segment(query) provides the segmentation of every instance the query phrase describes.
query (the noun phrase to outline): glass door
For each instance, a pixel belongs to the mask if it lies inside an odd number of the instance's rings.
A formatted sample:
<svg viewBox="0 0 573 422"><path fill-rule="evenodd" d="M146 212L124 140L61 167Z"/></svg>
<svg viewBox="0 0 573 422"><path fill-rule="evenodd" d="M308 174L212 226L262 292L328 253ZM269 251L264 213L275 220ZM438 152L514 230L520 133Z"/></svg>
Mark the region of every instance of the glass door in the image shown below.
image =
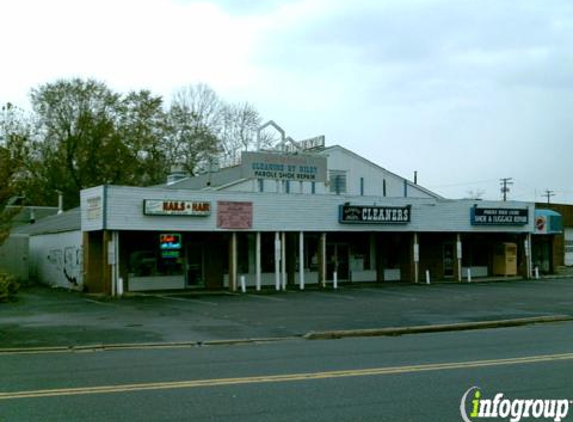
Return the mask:
<svg viewBox="0 0 573 422"><path fill-rule="evenodd" d="M444 278L453 278L455 269L455 245L453 242L443 243L443 274Z"/></svg>
<svg viewBox="0 0 573 422"><path fill-rule="evenodd" d="M203 263L204 259L204 249L202 243L187 243L187 263L186 278L188 287L204 287L204 267Z"/></svg>
<svg viewBox="0 0 573 422"><path fill-rule="evenodd" d="M327 243L326 253L327 263L327 280L333 280L333 275L334 271L337 271L337 276L339 281L345 281L349 280L349 245L345 243Z"/></svg>

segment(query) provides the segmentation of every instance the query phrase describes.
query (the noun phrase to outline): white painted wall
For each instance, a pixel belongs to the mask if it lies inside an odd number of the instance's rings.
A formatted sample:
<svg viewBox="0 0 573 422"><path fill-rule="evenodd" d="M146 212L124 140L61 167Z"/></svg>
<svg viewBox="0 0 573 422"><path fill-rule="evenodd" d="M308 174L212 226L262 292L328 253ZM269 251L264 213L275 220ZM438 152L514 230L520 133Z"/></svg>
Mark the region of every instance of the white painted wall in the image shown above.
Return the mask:
<svg viewBox="0 0 573 422"><path fill-rule="evenodd" d="M249 231L272 232L276 231L335 232L470 232L502 232L525 233L533 231L533 222L534 204L523 202L478 201L479 206L486 208L529 208L529 224L520 226L479 226L471 225L470 210L477 202L466 200L443 200L416 198L387 198L340 195L268 194L233 192L203 192L158 188L141 188L109 186L107 190L107 200L106 225L108 230L201 231L230 232L217 227L217 201L247 201L253 203L253 225ZM411 206L411 223L402 225L382 224L342 224L338 222L339 206L349 201L352 205ZM211 215L206 217L154 216L143 216L143 199L191 200L211 203ZM89 231L91 226L86 219L86 212L82 208L82 230Z"/></svg>
<svg viewBox="0 0 573 422"><path fill-rule="evenodd" d="M82 237L81 231L74 231L52 234L39 235L30 237L30 267L31 277L35 277L40 282L52 286L64 287L70 289L82 290L83 286L83 260Z"/></svg>
<svg viewBox="0 0 573 422"><path fill-rule="evenodd" d="M341 170L346 172L347 186L347 195L360 195L360 179L364 178L364 196L383 196L383 185L386 180L386 197L393 198L404 197L404 188L405 178L399 176L343 148L335 146L325 150L322 154L327 155L328 170ZM423 189L411 182L407 182L407 196L413 198L432 198L433 196Z"/></svg>

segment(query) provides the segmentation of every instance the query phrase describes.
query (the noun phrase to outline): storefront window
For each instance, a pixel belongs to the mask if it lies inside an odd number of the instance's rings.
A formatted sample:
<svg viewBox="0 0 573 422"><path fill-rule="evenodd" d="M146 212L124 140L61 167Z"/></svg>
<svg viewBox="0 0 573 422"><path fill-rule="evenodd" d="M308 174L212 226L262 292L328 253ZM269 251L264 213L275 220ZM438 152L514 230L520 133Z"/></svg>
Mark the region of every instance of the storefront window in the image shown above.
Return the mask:
<svg viewBox="0 0 573 422"><path fill-rule="evenodd" d="M351 269L354 271L361 271L370 269L370 240L369 235L362 235L353 240L351 247Z"/></svg>
<svg viewBox="0 0 573 422"><path fill-rule="evenodd" d="M184 256L178 253L179 256L172 255L168 257L163 257L161 251L144 250L146 251L135 251L130 254L129 263L129 273L136 277L170 276L171 275L183 275L183 264Z"/></svg>

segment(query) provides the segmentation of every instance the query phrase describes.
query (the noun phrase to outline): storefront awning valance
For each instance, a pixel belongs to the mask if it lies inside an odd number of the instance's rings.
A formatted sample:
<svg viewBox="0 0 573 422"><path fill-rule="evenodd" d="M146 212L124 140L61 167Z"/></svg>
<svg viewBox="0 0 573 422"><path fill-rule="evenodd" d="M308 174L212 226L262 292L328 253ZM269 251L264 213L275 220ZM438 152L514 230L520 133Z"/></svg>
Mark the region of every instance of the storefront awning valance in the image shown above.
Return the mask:
<svg viewBox="0 0 573 422"><path fill-rule="evenodd" d="M536 209L535 212L535 227L534 234L558 234L562 233L562 215L552 210Z"/></svg>

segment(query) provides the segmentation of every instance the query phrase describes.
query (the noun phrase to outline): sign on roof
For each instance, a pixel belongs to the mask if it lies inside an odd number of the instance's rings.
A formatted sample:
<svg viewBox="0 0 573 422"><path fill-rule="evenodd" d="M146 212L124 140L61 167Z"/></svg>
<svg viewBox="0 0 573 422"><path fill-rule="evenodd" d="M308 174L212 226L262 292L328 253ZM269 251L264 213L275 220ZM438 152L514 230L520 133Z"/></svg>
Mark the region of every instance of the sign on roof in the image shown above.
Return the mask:
<svg viewBox="0 0 573 422"><path fill-rule="evenodd" d="M242 152L242 171L244 179L245 178L284 180L320 182L326 182L327 178L327 161L325 156L321 156L304 154L287 154L256 152Z"/></svg>
<svg viewBox="0 0 573 422"><path fill-rule="evenodd" d="M318 136L298 141L290 140L290 143L282 143L277 146L277 149L281 149L287 152L308 151L325 147L325 136L323 135Z"/></svg>

